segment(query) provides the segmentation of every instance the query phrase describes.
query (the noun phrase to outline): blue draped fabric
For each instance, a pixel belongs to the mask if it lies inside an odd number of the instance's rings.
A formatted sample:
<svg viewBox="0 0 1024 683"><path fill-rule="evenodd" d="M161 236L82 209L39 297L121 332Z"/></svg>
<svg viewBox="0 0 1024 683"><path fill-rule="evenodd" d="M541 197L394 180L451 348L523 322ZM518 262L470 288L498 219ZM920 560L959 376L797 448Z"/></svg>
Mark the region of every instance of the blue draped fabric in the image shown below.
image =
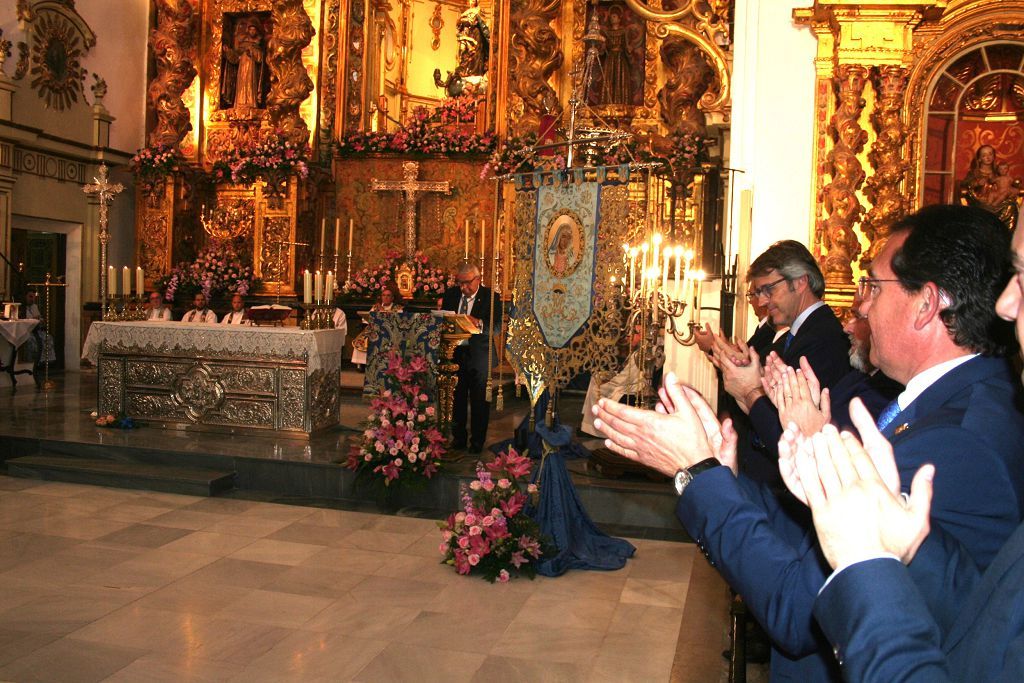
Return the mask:
<svg viewBox="0 0 1024 683"><path fill-rule="evenodd" d="M384 376L387 366L387 353L391 350L398 350L405 359L418 354L425 356L430 368L428 385L422 388L432 399L435 394L435 384L439 356L441 329L441 319L429 313L407 312L371 312L369 316L369 335L363 394L371 399L378 396L385 387Z"/></svg>
<svg viewBox="0 0 1024 683"><path fill-rule="evenodd" d="M536 429L530 432L528 415L516 430L516 438L491 447L499 452L513 445L522 451L524 443L531 457L539 461L546 445L550 452L543 458L541 467L534 470L533 481L540 482L540 496L537 506L527 510L557 549L557 554L545 556L537 565L538 574L551 577L559 576L572 569L615 570L622 568L635 551L635 547L626 540L608 536L596 526L583 507L566 466L566 458L590 457L590 452L580 444L573 441L570 429L562 424L549 429L543 421L548 399L546 391L534 407Z"/></svg>

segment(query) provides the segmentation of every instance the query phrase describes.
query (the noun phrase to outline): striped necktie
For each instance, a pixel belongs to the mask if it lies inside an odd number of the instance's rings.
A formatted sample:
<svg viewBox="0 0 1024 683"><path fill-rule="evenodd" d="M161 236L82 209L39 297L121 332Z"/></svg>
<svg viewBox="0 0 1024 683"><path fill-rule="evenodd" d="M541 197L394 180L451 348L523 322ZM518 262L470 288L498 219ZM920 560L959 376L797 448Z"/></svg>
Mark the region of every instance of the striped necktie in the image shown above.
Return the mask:
<svg viewBox="0 0 1024 683"><path fill-rule="evenodd" d="M461 315L467 314L468 303L468 299L464 294L461 298L458 313Z"/></svg>
<svg viewBox="0 0 1024 683"><path fill-rule="evenodd" d="M879 416L876 423L879 431L884 431L887 426L891 424L902 411L897 401L893 400L886 406Z"/></svg>

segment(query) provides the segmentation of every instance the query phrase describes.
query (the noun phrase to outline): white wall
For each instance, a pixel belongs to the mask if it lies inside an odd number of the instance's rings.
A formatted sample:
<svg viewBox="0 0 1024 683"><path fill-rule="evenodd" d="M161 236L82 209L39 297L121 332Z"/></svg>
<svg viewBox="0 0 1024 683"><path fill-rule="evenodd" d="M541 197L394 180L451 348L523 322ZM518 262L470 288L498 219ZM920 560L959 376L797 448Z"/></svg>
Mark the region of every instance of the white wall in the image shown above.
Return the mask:
<svg viewBox="0 0 1024 683"><path fill-rule="evenodd" d="M97 73L106 80L109 89L104 101L106 108L116 118L111 130L111 146L119 150L133 152L144 144L146 95L146 78L149 0L78 0L75 4L76 9L96 35L96 44L82 61L88 73L84 84L86 100L91 107L93 98L89 89L93 82L92 73ZM25 34L18 28L14 0L0 1L0 25L6 38L15 43L26 40ZM17 47L5 65L5 72L12 76L17 60ZM60 131L48 130L52 134L60 135Z"/></svg>
<svg viewBox="0 0 1024 683"><path fill-rule="evenodd" d="M740 202L744 190L751 191L751 229L748 258L739 260L747 263L779 239L794 239L810 245L814 201L812 161L816 40L809 29L793 24L792 9L811 5L810 0L736 0L730 166L746 172L736 174L732 196L733 228L731 252L735 254L740 244Z"/></svg>

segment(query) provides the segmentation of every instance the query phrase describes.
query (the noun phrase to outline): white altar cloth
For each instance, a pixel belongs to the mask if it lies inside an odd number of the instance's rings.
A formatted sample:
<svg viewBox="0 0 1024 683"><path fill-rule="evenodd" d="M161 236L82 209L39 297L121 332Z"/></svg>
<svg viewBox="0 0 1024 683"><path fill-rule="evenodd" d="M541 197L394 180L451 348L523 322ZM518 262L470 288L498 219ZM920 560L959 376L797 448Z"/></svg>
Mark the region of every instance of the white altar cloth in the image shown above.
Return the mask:
<svg viewBox="0 0 1024 683"><path fill-rule="evenodd" d="M36 319L22 319L14 320L0 321L0 336L16 349L22 345L31 335L33 331L40 321Z"/></svg>
<svg viewBox="0 0 1024 683"><path fill-rule="evenodd" d="M296 327L280 327L151 321L128 322L94 322L90 327L83 349L82 357L96 366L101 346L108 351L141 351L155 354L178 353L193 353L204 356L245 356L255 358L305 358L307 365L307 375L323 368L338 368L346 334L344 330L306 330Z"/></svg>

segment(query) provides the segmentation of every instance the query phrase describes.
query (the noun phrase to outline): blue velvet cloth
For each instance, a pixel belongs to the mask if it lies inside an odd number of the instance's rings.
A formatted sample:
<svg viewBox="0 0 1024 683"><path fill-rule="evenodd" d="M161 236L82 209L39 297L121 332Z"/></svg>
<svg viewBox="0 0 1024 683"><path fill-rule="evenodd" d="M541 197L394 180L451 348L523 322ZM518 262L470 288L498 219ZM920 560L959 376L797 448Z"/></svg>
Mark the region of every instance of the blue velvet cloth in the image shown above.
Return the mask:
<svg viewBox="0 0 1024 683"><path fill-rule="evenodd" d="M622 568L635 551L635 547L626 540L610 537L598 528L584 509L566 466L566 458L589 457L589 451L581 445L573 441L569 427L557 424L551 428L547 427L543 418L546 407L546 393L535 407L536 430L529 432L529 417L525 418L515 432L528 444L530 457L540 461L544 441L551 450L543 460L543 466L534 470L533 481L540 481L540 496L537 506L526 510L539 524L543 534L551 540L557 549L557 554L544 556L537 566L538 573L545 576L560 576L570 569L615 570Z"/></svg>

